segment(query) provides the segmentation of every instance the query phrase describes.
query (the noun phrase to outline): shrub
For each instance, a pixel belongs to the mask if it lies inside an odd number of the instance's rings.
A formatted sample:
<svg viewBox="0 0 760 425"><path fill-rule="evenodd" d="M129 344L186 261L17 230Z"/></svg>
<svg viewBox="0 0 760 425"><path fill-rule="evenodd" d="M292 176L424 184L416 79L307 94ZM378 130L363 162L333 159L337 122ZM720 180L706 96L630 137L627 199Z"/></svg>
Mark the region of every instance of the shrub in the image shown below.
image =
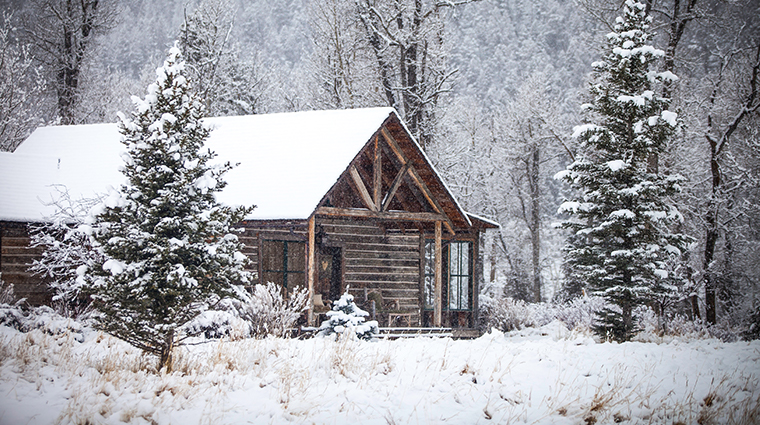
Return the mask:
<svg viewBox="0 0 760 425"><path fill-rule="evenodd" d="M262 337L269 335L281 337L286 336L301 315L308 308L308 290L304 288L295 288L287 297L282 295L281 287L269 281L266 285L255 285L252 296L240 303L241 317L250 323L251 333L254 337Z"/></svg>
<svg viewBox="0 0 760 425"><path fill-rule="evenodd" d="M369 321L365 323L365 317L370 314L359 308L354 302L354 297L346 292L335 302L332 310L327 313L329 319L321 324L319 334L324 336L335 334L341 334L347 331L354 334L361 339L369 340L375 337L379 332L377 321Z"/></svg>
<svg viewBox="0 0 760 425"><path fill-rule="evenodd" d="M523 301L507 297L505 298L490 298L487 303L482 304L483 319L487 329L495 328L503 332L507 332L537 325L534 321L528 304Z"/></svg>
<svg viewBox="0 0 760 425"><path fill-rule="evenodd" d="M308 290L299 288L294 289L287 297L283 296L279 285L270 282L265 285L255 285L252 293L240 300L227 298L222 300L211 310L206 311L188 323L184 331L192 336L201 334L208 338L215 338L228 337L237 339L250 336L260 338L270 335L278 337L286 337L307 306Z"/></svg>

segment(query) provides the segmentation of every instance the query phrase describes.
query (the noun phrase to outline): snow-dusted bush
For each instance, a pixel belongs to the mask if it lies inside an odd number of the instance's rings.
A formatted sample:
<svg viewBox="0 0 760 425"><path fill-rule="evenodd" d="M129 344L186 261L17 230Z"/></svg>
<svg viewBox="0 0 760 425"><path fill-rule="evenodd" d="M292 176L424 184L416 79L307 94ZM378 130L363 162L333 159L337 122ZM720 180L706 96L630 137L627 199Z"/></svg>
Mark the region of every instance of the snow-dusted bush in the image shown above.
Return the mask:
<svg viewBox="0 0 760 425"><path fill-rule="evenodd" d="M354 334L361 339L369 340L375 337L379 332L377 321L369 321L365 322L365 317L369 316L369 313L359 308L354 302L354 297L346 291L334 304L333 309L327 313L328 320L322 323L319 329L319 335L323 335L342 334L347 331Z"/></svg>
<svg viewBox="0 0 760 425"><path fill-rule="evenodd" d="M753 313L747 317L746 324L746 329L742 333L742 338L746 340L755 340L760 339L760 308L755 308Z"/></svg>
<svg viewBox="0 0 760 425"><path fill-rule="evenodd" d="M572 300L558 308L556 318L564 323L570 329L574 329L586 331L590 330L594 324L595 316L595 312L605 308L606 302L602 297L584 296Z"/></svg>
<svg viewBox="0 0 760 425"><path fill-rule="evenodd" d="M215 338L228 337L232 339L251 337L261 338L270 335L278 337L285 337L308 306L308 290L303 288L295 288L287 297L283 296L279 285L270 282L265 285L261 284L254 286L252 295L243 295L242 299L223 299L211 310L206 311L187 324L184 329L186 333L193 335L203 335L207 338Z"/></svg>
<svg viewBox="0 0 760 425"><path fill-rule="evenodd" d="M739 338L742 330L731 326L727 321L713 325L708 324L700 320L692 320L679 313L671 316L659 317L653 309L647 306L641 306L634 311L634 316L639 326L639 332L633 339L640 342L661 342L671 340L676 338L682 340L718 339L724 342L736 342Z"/></svg>
<svg viewBox="0 0 760 425"><path fill-rule="evenodd" d="M40 258L34 260L31 268L32 272L46 279L53 294L53 306L61 314L68 317L76 317L85 313L90 303L89 297L82 293L83 283L78 277L77 270L98 260L98 252L93 249L89 236L80 230L91 208L98 203L100 199L88 199L72 200L65 187L57 186L58 196L52 203L56 212L41 224L30 225L30 246L43 249Z"/></svg>
<svg viewBox="0 0 760 425"><path fill-rule="evenodd" d="M13 285L5 283L2 278L2 274L0 274L0 304L13 304L16 302L14 292Z"/></svg>
<svg viewBox="0 0 760 425"><path fill-rule="evenodd" d="M248 322L241 318L237 309L232 299L224 299L212 310L205 311L184 326L183 329L186 334L193 335L202 335L206 338L212 339L216 339L225 337L234 340L250 337L251 333L251 328Z"/></svg>
<svg viewBox="0 0 760 425"><path fill-rule="evenodd" d="M286 335L296 322L302 313L308 306L308 290L304 288L294 288L287 297L283 296L281 287L269 281L266 285L255 285L252 295L240 303L240 316L250 324L252 337L261 337L271 335L281 337Z"/></svg>
<svg viewBox="0 0 760 425"><path fill-rule="evenodd" d="M481 300L482 319L486 329L495 328L503 332L507 332L522 329L526 327L539 327L544 326L556 320L560 321L570 330L574 329L584 331L590 330L594 324L595 312L603 308L607 305L603 298L586 296L577 298L565 304L539 303L527 303L507 297L497 298L491 296Z"/></svg>
<svg viewBox="0 0 760 425"><path fill-rule="evenodd" d="M7 326L19 330L22 328L25 321L25 316L21 306L22 300L17 301L14 294L13 285L4 283L0 274L0 325Z"/></svg>
<svg viewBox="0 0 760 425"><path fill-rule="evenodd" d="M482 312L485 325L488 330L494 328L503 332L507 332L521 329L525 327L532 327L537 325L533 319L531 310L528 304L523 301L507 297L503 298L490 298L487 303L482 304Z"/></svg>
<svg viewBox="0 0 760 425"><path fill-rule="evenodd" d="M38 329L50 335L58 335L66 333L70 333L76 335L75 339L79 340L83 340L83 327L80 322L71 318L62 316L49 306L41 306L32 308L26 307L22 304L23 300L12 304L0 303L0 325L9 327L25 333Z"/></svg>

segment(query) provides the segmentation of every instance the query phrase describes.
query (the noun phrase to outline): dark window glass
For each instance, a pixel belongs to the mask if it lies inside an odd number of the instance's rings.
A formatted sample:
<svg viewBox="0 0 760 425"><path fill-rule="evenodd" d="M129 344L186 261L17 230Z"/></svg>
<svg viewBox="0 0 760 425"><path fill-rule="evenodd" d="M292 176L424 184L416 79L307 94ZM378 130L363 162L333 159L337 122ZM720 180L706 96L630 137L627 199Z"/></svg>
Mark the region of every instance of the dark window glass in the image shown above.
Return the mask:
<svg viewBox="0 0 760 425"><path fill-rule="evenodd" d="M426 310L430 310L434 309L435 285L435 245L434 241L427 240L425 243L424 255L425 253L424 264L424 272L423 293L424 307Z"/></svg>
<svg viewBox="0 0 760 425"><path fill-rule="evenodd" d="M471 275L471 242L451 242L449 246L449 310L470 310L470 290L472 278Z"/></svg>
<svg viewBox="0 0 760 425"><path fill-rule="evenodd" d="M305 272L305 242L288 241L264 240L262 250L262 283L271 282L278 284L285 288L293 288L297 286L304 286Z"/></svg>

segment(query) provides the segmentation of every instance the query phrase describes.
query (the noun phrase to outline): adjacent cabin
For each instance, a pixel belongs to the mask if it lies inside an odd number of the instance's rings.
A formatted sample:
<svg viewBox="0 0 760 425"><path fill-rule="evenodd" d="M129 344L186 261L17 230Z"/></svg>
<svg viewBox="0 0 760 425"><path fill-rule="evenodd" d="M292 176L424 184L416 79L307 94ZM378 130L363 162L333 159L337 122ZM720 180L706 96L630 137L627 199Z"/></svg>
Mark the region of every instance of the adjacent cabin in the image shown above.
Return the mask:
<svg viewBox="0 0 760 425"><path fill-rule="evenodd" d="M329 302L348 289L363 308L370 310L383 326L443 326L468 329L477 323L479 284L483 281L480 242L482 233L499 225L464 211L393 108L356 109L210 118L204 121L213 128L207 146L218 154L219 162L228 161L238 165L226 175L228 185L217 197L227 205L257 205L252 214L240 225L245 229L240 235L257 282L274 282L287 291L298 286L308 288L313 300L307 316L308 324L317 324L329 309ZM54 211L54 201L65 191L71 199L92 198L122 183L120 152L124 150L116 124L44 127L38 129L13 153L0 153L0 271L4 280L15 285L16 294L39 304L47 299L44 281L28 272L28 266L38 254L29 244L28 224L45 221Z"/></svg>

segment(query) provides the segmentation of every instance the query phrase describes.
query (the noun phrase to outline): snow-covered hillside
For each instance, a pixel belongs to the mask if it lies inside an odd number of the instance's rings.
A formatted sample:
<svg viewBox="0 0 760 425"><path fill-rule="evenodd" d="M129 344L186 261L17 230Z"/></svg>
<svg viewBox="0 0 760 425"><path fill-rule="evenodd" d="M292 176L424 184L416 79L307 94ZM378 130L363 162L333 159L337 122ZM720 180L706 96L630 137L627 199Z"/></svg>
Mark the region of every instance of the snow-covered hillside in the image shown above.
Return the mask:
<svg viewBox="0 0 760 425"><path fill-rule="evenodd" d="M558 321L542 328L506 334L494 332L472 341L422 338L369 342L346 338L336 341L327 338L212 341L180 349L175 373L160 376L151 371L155 362L124 343L96 331L66 332L54 336L38 329L25 334L6 327L0 328L0 424L96 423L223 424L241 423L419 424L444 423L465 424L484 423L573 424L593 423L656 424L754 423L760 413L760 341L725 343L716 340L670 341L666 343L596 343L586 335L567 331Z"/></svg>

